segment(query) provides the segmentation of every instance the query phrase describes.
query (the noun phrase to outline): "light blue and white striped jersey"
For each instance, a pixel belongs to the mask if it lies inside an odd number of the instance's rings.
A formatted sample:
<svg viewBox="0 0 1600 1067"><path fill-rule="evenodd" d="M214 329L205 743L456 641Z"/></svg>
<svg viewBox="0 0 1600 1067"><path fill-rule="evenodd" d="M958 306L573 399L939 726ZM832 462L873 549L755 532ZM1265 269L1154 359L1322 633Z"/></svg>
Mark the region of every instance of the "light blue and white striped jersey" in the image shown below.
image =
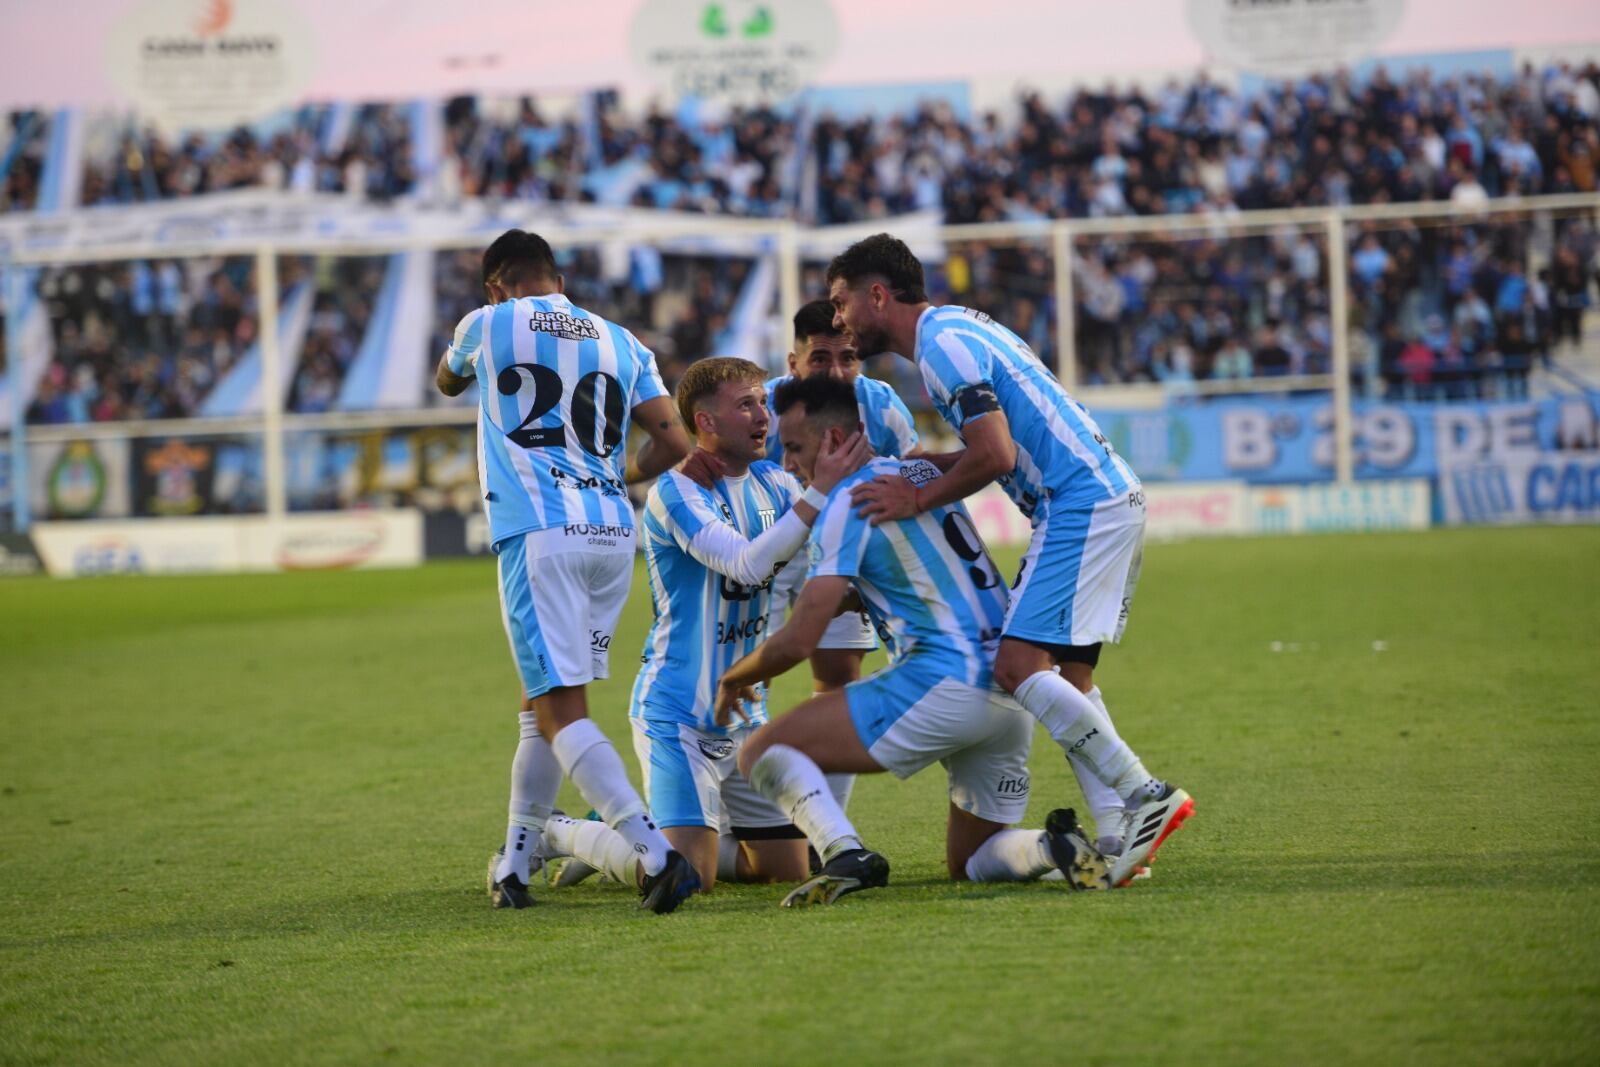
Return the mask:
<svg viewBox="0 0 1600 1067"><path fill-rule="evenodd" d="M477 309L461 320L446 356L451 373L476 376L479 391L478 456L480 478L494 546L518 533L581 524L633 528L634 516L624 483L627 433L631 409L648 400L667 395L652 354L627 330L554 295L521 298Z"/></svg>
<svg viewBox="0 0 1600 1067"><path fill-rule="evenodd" d="M869 444L877 456L902 457L918 445L918 436L911 413L889 383L858 374L854 381L860 415ZM776 389L785 382L792 380L793 375L782 375L766 382L767 403L772 419L766 444L766 459L782 465L783 450L778 431L778 420L774 401Z"/></svg>
<svg viewBox="0 0 1600 1067"><path fill-rule="evenodd" d="M641 669L633 689L631 717L685 723L705 732L727 732L714 723L714 699L722 676L733 663L756 647L767 632L772 597L770 577L758 586L744 586L704 565L688 551L700 529L710 523L726 523L752 541L790 509L803 493L798 481L773 463L757 460L743 477L718 479L714 489L707 490L675 471L668 471L652 486L645 505L642 534L655 618L644 647ZM751 719L757 723L766 721L765 692Z"/></svg>
<svg viewBox="0 0 1600 1067"><path fill-rule="evenodd" d="M833 491L811 530L809 577L836 575L851 578L894 662L913 656L947 676L977 687L991 687L993 665L1009 600L1009 592L987 552L966 509L960 502L875 527L859 516L850 499L850 487L883 475L899 475L920 486L939 477L940 471L926 460L876 458L841 483Z"/></svg>
<svg viewBox="0 0 1600 1067"><path fill-rule="evenodd" d="M1033 518L1040 501L1048 496L1056 507L1086 508L1139 487L1137 476L1113 448L1088 412L1071 398L1053 374L1037 358L1022 339L981 312L957 306L929 307L917 321L915 356L935 407L958 433L969 418L981 417L984 406L964 390L986 384L993 390L1018 448L1016 467L999 482L1026 517Z"/></svg>

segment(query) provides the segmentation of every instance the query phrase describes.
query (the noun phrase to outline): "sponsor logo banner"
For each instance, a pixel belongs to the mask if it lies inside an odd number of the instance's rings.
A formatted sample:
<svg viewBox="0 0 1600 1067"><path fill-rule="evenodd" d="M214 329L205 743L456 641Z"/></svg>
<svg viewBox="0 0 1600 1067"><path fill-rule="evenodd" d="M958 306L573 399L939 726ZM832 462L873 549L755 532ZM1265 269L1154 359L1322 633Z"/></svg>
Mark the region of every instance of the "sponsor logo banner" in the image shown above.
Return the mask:
<svg viewBox="0 0 1600 1067"><path fill-rule="evenodd" d="M827 0L788 0L780 4L751 0L647 0L635 16L629 37L634 61L649 77L677 96L748 103L779 100L797 93L813 81L837 49L839 30L837 18Z"/></svg>
<svg viewBox="0 0 1600 1067"><path fill-rule="evenodd" d="M235 520L208 518L155 521L128 520L117 522L42 522L33 528L34 542L49 574L56 577L86 577L110 574L200 573L241 571Z"/></svg>
<svg viewBox="0 0 1600 1067"><path fill-rule="evenodd" d="M198 129L223 130L248 123L299 102L315 71L314 33L296 7L277 0L143 0L117 22L107 37L105 55L108 76L144 117L174 132Z"/></svg>
<svg viewBox="0 0 1600 1067"><path fill-rule="evenodd" d="M1242 480L1254 483L1330 482L1334 476L1333 411L1329 400L1256 398L1171 407L1147 411L1096 411L1096 418L1113 444L1145 482ZM1494 459L1518 452L1600 448L1600 392L1538 401L1447 404L1397 404L1357 401L1353 406L1356 476L1363 479L1402 479L1437 476L1442 465L1465 458Z"/></svg>
<svg viewBox="0 0 1600 1067"><path fill-rule="evenodd" d="M1361 482L1350 486L1314 485L1254 488L1249 490L1247 528L1257 534L1288 534L1426 529L1430 525L1432 508L1430 484L1423 479Z"/></svg>
<svg viewBox="0 0 1600 1067"><path fill-rule="evenodd" d="M1532 453L1495 459L1454 461L1441 473L1439 481L1444 523L1448 525L1479 524L1546 523L1565 524L1600 523L1600 453L1567 452L1550 454Z"/></svg>
<svg viewBox="0 0 1600 1067"><path fill-rule="evenodd" d="M1368 58L1399 28L1406 8L1405 0L1187 0L1188 24L1210 58L1247 72L1283 76L1303 74Z"/></svg>
<svg viewBox="0 0 1600 1067"><path fill-rule="evenodd" d="M49 574L59 577L84 577L105 574L201 573L412 566L422 559L422 518L416 511L402 510L288 516L279 522L260 516L38 523L34 530L34 542Z"/></svg>
<svg viewBox="0 0 1600 1067"><path fill-rule="evenodd" d="M1241 482L1203 484L1155 484L1146 486L1146 539L1154 541L1197 537L1243 534L1249 527L1246 487Z"/></svg>

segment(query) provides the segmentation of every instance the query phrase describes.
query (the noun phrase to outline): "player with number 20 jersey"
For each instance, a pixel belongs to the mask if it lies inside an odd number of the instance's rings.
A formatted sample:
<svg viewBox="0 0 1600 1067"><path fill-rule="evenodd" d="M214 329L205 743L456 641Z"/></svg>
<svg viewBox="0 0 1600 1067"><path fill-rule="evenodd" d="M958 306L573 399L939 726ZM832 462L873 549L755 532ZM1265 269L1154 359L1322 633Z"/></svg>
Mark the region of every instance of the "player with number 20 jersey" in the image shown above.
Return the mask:
<svg viewBox="0 0 1600 1067"><path fill-rule="evenodd" d="M699 885L692 867L656 828L612 744L588 717L586 685L608 675L610 643L632 579L636 531L626 485L653 477L687 455L688 443L649 351L628 331L570 303L547 241L514 229L498 238L484 254L483 282L490 303L463 318L437 372L437 385L447 395L456 396L477 380L480 480L499 572L502 618L522 681L523 694L505 846L490 859L489 892L494 906L522 908L533 902L526 889L563 774L636 854L644 907L670 912ZM650 439L628 460L624 448L630 418Z"/></svg>

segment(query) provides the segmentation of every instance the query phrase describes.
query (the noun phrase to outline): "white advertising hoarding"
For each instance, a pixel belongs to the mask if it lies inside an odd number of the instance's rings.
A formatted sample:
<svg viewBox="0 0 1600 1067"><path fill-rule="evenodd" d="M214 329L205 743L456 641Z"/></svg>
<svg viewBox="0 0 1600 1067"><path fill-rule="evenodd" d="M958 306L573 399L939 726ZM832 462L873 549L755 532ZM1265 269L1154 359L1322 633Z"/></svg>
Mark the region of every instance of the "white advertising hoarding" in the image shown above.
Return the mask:
<svg viewBox="0 0 1600 1067"><path fill-rule="evenodd" d="M107 574L219 573L414 566L422 561L422 516L412 509L292 515L278 522L262 516L153 519L112 522L47 522L34 525L33 541L48 573L57 577L86 577Z"/></svg>
<svg viewBox="0 0 1600 1067"><path fill-rule="evenodd" d="M1173 540L1197 537L1236 535L1247 532L1249 518L1247 492L1242 482L1220 482L1216 483L1162 483L1145 485L1147 511L1146 538L1152 541Z"/></svg>
<svg viewBox="0 0 1600 1067"><path fill-rule="evenodd" d="M1423 479L1361 481L1345 487L1331 483L1253 488L1249 491L1249 531L1258 534L1296 534L1326 532L1358 532L1426 529L1430 525L1432 500L1429 482Z"/></svg>

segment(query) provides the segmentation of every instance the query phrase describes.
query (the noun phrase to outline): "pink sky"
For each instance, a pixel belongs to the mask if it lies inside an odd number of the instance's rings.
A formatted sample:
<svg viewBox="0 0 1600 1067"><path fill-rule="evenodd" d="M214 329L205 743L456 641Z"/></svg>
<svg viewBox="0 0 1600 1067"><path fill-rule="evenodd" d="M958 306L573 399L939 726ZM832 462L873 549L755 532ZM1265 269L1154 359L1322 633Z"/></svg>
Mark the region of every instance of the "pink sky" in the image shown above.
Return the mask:
<svg viewBox="0 0 1600 1067"><path fill-rule="evenodd" d="M473 89L559 90L605 85L642 86L628 54L628 27L639 0L474 0L449 4L402 0L278 0L303 12L321 43L316 74L307 96L313 99L395 99ZM834 1L842 32L838 54L819 79L832 84L1016 77L1057 77L1075 71L1192 69L1204 58L1188 27L1185 0L1024 0L976 5L922 0ZM104 73L103 53L110 27L141 0L0 0L0 107L115 102L116 94ZM1577 0L1524 0L1510 7L1501 0L1408 0L1401 26L1382 48L1382 54L1546 47L1600 42L1600 3Z"/></svg>

